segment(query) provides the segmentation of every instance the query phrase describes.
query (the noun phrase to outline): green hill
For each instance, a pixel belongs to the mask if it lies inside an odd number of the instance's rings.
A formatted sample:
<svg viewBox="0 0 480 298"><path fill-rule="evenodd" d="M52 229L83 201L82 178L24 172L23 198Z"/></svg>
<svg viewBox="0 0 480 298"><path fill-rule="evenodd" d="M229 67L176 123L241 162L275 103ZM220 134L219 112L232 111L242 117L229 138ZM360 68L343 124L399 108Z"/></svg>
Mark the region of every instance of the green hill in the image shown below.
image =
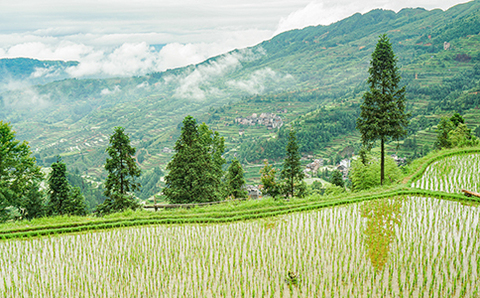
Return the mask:
<svg viewBox="0 0 480 298"><path fill-rule="evenodd" d="M77 66L79 62L73 61L43 61L35 59L25 58L8 58L6 59L0 59L0 92L15 88L19 85L23 87L27 85L43 84L58 80L64 79L70 77L65 70L69 67Z"/></svg>
<svg viewBox="0 0 480 298"><path fill-rule="evenodd" d="M184 117L190 114L207 123L226 137L227 157L237 154L246 162L256 162L263 158L281 159L285 126L290 123L298 129L302 153L331 158L335 155L354 152L358 146L358 136L355 130L354 121L365 85L370 55L380 34L387 33L392 42L407 90L408 108L413 115L408 144L399 149L402 154L414 154L411 146L414 142L417 149L432 145L433 128L441 115L456 110L466 114L467 124L473 127L479 124L476 115L480 95L479 68L474 66L480 63L480 1L474 1L446 10L404 9L397 13L384 10L374 10L365 14L357 14L328 26L319 26L286 32L251 48L233 51L208 60L200 64L139 77L106 79L63 80L20 90L3 92L0 96L0 118L12 122L20 138L28 140L40 164L49 165L55 155L60 154L71 168L78 168L81 172L99 177L103 176L104 150L114 126L124 126L132 139L132 144L143 151L141 167L148 171L159 166L163 169L172 155L164 147L172 148L179 133L179 125ZM239 125L234 119L250 116L254 113L274 113L282 119L284 125L279 129L262 125ZM397 144L391 144L390 150L395 150Z"/></svg>

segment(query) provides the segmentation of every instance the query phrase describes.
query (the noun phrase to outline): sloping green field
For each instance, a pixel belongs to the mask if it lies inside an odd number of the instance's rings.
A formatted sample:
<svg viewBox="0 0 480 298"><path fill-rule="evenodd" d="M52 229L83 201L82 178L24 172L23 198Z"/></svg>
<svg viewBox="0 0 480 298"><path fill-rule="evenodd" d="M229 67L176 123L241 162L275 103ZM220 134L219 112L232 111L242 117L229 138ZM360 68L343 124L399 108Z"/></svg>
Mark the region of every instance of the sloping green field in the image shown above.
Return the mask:
<svg viewBox="0 0 480 298"><path fill-rule="evenodd" d="M458 194L455 187L470 188L478 172L478 159L480 148L453 150L433 153L412 165L405 184L388 189L381 188L362 193L349 193L334 197L314 197L277 201L269 199L233 202L207 207L155 212L128 212L103 218L57 218L0 225L0 292L6 297L67 297L88 296L119 297L414 297L477 297L480 292L480 208L480 199ZM431 190L424 181L440 181L441 191ZM444 177L461 176L454 180Z"/></svg>

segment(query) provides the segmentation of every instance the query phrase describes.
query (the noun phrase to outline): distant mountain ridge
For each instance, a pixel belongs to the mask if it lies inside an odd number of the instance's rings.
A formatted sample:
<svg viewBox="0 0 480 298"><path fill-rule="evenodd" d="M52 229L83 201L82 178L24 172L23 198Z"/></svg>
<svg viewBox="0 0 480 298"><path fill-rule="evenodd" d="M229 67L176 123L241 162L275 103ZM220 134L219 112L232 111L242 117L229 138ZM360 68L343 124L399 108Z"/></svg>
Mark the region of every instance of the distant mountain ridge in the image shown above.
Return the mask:
<svg viewBox="0 0 480 298"><path fill-rule="evenodd" d="M40 60L28 58L4 58L0 60L0 92L7 90L9 88L8 84L21 82L28 85L45 84L54 81L64 79L70 77L66 71L67 68L76 66L80 63L76 61L58 61Z"/></svg>
<svg viewBox="0 0 480 298"><path fill-rule="evenodd" d="M324 118L334 123L338 117L348 124L348 132L329 125L327 130L340 136L353 133L351 121L365 87L370 57L379 35L385 33L390 37L408 93L408 108L417 116L434 113L440 96L451 98L452 102L461 97L462 87L443 83L466 71L471 71L480 60L480 0L454 6L448 10L404 9L398 12L377 9L364 14L357 14L328 26L309 27L280 34L251 48L232 51L199 64L152 74L127 78L64 80L15 91L7 91L0 94L0 118L11 121L20 138L27 139L40 160L48 164L55 154L62 154L71 165L100 175L105 143L114 126L123 125L137 147L148 151L143 165L147 169L167 163L171 155L161 151L165 147L172 147L178 133L181 121L188 113L208 123L227 136L227 148L232 154L241 150L248 152L264 151L258 157L263 158L270 148L281 148L279 144L266 147L254 147L269 139L281 138L281 131L270 131L265 128L242 128L233 124L236 115L247 117L253 112L275 112L279 107L288 111L282 116L286 124L293 121L294 126L305 127L311 124L321 128L319 121ZM314 153L320 148L329 147L334 138L325 137L320 147L306 146L306 152ZM333 118L324 117L330 110L341 111ZM315 139L305 131L305 140ZM475 82L469 82L469 90L475 88ZM239 136L240 129L245 129L246 134ZM444 48L445 43L450 45L449 49Z"/></svg>

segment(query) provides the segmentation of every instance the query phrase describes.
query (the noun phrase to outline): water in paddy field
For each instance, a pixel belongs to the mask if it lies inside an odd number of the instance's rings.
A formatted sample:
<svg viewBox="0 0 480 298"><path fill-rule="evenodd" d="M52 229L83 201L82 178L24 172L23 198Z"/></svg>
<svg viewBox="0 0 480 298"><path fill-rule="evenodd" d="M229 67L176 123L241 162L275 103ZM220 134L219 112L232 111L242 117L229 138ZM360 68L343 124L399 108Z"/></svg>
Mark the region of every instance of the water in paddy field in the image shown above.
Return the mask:
<svg viewBox="0 0 480 298"><path fill-rule="evenodd" d="M452 193L461 193L462 188L463 189L475 192L480 192L480 154L465 154L452 156L433 163L428 167L420 179L412 183L412 187L438 191L442 191Z"/></svg>
<svg viewBox="0 0 480 298"><path fill-rule="evenodd" d="M0 242L0 291L7 297L76 297L80 296L131 297L311 297L424 297L476 297L480 290L480 244L479 207L432 198L414 197L391 198L262 220L220 225L185 225L144 227L48 238Z"/></svg>

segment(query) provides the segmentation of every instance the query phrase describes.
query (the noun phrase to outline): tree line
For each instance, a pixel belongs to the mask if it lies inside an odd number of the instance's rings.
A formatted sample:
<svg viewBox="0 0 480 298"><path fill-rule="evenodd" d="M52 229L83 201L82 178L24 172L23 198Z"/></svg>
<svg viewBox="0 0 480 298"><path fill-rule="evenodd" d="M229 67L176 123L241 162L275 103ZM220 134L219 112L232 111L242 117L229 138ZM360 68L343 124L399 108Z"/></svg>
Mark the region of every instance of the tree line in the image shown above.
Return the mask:
<svg viewBox="0 0 480 298"><path fill-rule="evenodd" d="M78 186L74 187L69 180L73 182L79 179L78 175L68 176L66 165L59 156L51 165L51 170L46 176L36 162L26 141L20 142L17 138L9 123L0 121L0 223L9 219L21 218L30 219L45 216L68 215L86 215L88 210L84 195ZM105 163L105 168L108 173L104 186L104 192L105 200L96 206L95 212L100 215L121 211L128 208L136 209L140 206L135 198L133 191L138 190L141 184L134 180L139 177L141 172L133 157L136 149L130 145L130 139L124 132L124 128L116 127L110 138L110 143L106 150L109 157Z"/></svg>

